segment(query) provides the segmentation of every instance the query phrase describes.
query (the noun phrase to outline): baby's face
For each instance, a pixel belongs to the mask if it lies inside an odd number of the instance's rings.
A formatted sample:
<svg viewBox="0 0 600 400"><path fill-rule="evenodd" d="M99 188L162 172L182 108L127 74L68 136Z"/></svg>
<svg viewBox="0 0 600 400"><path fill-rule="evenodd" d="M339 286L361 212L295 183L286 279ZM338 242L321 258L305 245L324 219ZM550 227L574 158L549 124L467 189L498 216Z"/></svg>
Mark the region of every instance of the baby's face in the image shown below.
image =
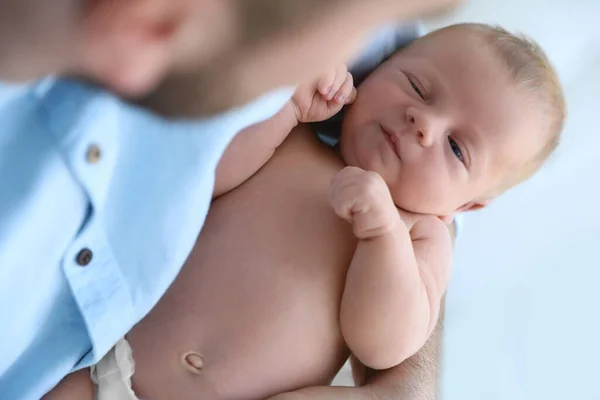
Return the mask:
<svg viewBox="0 0 600 400"><path fill-rule="evenodd" d="M543 120L535 108L533 102L510 81L506 68L481 40L458 30L449 30L420 40L396 55L370 75L358 89L358 99L346 113L341 140L341 153L348 164L379 173L387 183L397 206L411 212L450 217L457 212L480 208L488 201L484 196L508 174L518 170L543 146Z"/></svg>

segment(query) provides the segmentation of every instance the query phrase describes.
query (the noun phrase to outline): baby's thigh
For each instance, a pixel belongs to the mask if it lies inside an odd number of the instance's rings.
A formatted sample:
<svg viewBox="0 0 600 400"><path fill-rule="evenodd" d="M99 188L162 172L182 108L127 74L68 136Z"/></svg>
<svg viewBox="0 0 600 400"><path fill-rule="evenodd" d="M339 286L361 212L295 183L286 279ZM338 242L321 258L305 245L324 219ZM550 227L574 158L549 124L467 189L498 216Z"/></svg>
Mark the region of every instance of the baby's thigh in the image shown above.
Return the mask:
<svg viewBox="0 0 600 400"><path fill-rule="evenodd" d="M93 400L93 384L90 377L90 373L89 369L83 369L67 376L50 392L45 396L44 396L42 400Z"/></svg>

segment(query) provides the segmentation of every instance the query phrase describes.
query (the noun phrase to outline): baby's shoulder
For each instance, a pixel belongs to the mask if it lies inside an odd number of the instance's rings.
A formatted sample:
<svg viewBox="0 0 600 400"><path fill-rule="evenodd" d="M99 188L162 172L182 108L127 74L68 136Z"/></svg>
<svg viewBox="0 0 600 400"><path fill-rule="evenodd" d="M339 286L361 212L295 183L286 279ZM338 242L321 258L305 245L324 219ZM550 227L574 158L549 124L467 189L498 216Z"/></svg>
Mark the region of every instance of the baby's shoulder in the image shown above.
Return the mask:
<svg viewBox="0 0 600 400"><path fill-rule="evenodd" d="M431 246L438 247L442 249L451 251L453 245L452 232L451 228L444 223L441 219L436 216L428 215L421 215L414 217L415 221L410 231L411 239L414 241L419 241L426 242Z"/></svg>
<svg viewBox="0 0 600 400"><path fill-rule="evenodd" d="M446 291L450 275L453 257L453 241L448 227L440 218L433 216L423 216L414 226L411 235L415 255L420 268L431 272L436 282L435 286L440 289L440 294Z"/></svg>

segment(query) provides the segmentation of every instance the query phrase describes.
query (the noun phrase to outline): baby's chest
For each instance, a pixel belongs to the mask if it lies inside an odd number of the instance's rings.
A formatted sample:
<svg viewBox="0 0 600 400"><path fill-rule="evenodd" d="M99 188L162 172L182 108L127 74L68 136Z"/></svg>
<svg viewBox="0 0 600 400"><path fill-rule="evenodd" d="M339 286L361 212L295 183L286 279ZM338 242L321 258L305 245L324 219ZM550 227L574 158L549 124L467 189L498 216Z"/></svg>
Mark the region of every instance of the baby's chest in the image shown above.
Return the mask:
<svg viewBox="0 0 600 400"><path fill-rule="evenodd" d="M330 182L342 166L338 161L322 154L311 152L311 147L304 148L301 143L281 147L271 160L253 177L235 190L214 202L203 235L207 242L213 230L216 236L234 238L240 246L231 250L239 252L250 262L254 258L258 264L269 262L263 268L292 268L295 275L301 268L307 274L313 273L322 274L324 269L347 269L356 243L350 225L336 216L329 203Z"/></svg>

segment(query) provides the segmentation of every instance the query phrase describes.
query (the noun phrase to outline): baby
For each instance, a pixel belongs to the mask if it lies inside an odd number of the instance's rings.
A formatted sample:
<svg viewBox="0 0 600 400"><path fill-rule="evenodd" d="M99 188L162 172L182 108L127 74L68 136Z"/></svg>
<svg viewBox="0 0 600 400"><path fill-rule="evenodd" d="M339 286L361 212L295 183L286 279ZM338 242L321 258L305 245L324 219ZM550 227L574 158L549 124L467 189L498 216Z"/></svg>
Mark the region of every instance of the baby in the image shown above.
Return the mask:
<svg viewBox="0 0 600 400"><path fill-rule="evenodd" d="M556 74L538 45L500 29L483 25L457 25L431 33L398 52L365 79L356 92L345 67L337 68L313 84L299 87L293 99L272 119L246 129L231 144L218 167L213 205L199 239L180 275L154 310L92 370L100 399L259 399L298 388L329 383L351 353L368 368L385 369L397 365L420 349L436 324L450 273L452 247L447 225L457 213L481 209L506 190L531 176L557 146L565 117L565 105ZM307 126L298 123L327 119L349 103L336 150L324 145ZM80 381L88 399L92 397L89 376Z"/></svg>

